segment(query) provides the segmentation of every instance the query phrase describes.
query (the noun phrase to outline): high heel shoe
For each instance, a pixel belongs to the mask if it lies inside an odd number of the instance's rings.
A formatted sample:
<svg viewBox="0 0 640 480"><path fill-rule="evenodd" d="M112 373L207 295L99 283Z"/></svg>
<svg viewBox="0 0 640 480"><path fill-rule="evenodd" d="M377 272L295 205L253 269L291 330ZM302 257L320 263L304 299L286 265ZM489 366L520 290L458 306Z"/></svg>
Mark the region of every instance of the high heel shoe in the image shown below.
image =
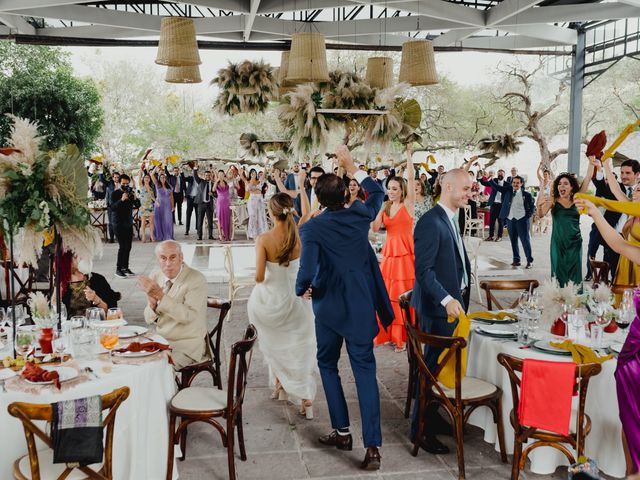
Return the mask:
<svg viewBox="0 0 640 480"><path fill-rule="evenodd" d="M303 401L300 407L299 414L304 417L308 420L312 420L314 418L313 415L313 407L310 403L309 405L305 405L304 401Z"/></svg>
<svg viewBox="0 0 640 480"><path fill-rule="evenodd" d="M278 399L280 401L287 401L288 399L288 395L286 391L281 387L279 392Z"/></svg>
<svg viewBox="0 0 640 480"><path fill-rule="evenodd" d="M276 399L280 400L280 392L284 390L283 389L282 385L278 382L273 392L272 393L270 398L275 400Z"/></svg>

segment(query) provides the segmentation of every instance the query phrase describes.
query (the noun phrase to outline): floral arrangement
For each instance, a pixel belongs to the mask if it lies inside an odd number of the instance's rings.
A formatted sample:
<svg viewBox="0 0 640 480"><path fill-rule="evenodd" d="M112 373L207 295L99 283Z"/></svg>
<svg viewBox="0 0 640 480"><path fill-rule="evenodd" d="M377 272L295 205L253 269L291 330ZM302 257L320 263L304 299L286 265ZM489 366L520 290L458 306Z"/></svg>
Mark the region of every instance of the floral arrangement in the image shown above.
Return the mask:
<svg viewBox="0 0 640 480"><path fill-rule="evenodd" d="M563 287L560 287L556 279L553 278L543 281L539 289L540 297L540 306L546 314L542 318L549 326L564 313L563 305L578 307L582 306L583 301L578 294L578 286L571 281Z"/></svg>
<svg viewBox="0 0 640 480"><path fill-rule="evenodd" d="M88 208L91 209L102 209L106 208L106 199L100 199L96 200L92 200L88 202Z"/></svg>
<svg viewBox="0 0 640 480"><path fill-rule="evenodd" d="M614 296L609 286L601 284L595 289L588 285L583 286L583 293L579 296L582 304L592 313L598 316L601 316L609 320L615 320L618 316L617 310L613 306Z"/></svg>
<svg viewBox="0 0 640 480"><path fill-rule="evenodd" d="M0 214L2 221L0 228L5 236L14 235L20 252L18 261L33 265L37 263L43 243L43 233L53 226L64 239L65 248L84 258L91 258L101 247L100 232L90 225L86 198L87 174L76 145L69 145L55 152L47 152L40 150L43 138L38 135L36 123L12 116L13 122L9 143L10 149L0 151Z"/></svg>
<svg viewBox="0 0 640 480"><path fill-rule="evenodd" d="M494 135L481 139L478 143L478 148L490 159L492 165L498 158L509 156L518 152L522 143L514 134L503 134L501 135Z"/></svg>
<svg viewBox="0 0 640 480"><path fill-rule="evenodd" d="M51 315L51 311L48 300L42 292L35 292L29 293L29 297L27 303L30 309L32 318L36 321L35 319L48 319Z"/></svg>
<svg viewBox="0 0 640 480"><path fill-rule="evenodd" d="M271 66L263 61L257 62L245 61L239 64L229 62L228 67L218 70L218 75L210 83L219 87L220 91L214 105L214 109L224 115L232 116L239 113L262 113L267 109L269 102L278 95L277 79Z"/></svg>

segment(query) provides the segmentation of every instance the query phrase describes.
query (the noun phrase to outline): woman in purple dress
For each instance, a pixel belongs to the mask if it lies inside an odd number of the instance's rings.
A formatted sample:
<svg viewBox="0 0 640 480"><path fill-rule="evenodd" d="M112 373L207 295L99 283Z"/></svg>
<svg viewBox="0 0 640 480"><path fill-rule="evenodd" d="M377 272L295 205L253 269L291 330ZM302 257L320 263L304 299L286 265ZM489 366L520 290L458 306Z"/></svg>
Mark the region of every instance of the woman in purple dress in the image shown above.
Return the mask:
<svg viewBox="0 0 640 480"><path fill-rule="evenodd" d="M231 241L231 228L232 224L231 220L230 197L230 187L226 180L225 172L220 169L214 182L214 188L217 193L216 214L221 234L221 240L226 241Z"/></svg>
<svg viewBox="0 0 640 480"><path fill-rule="evenodd" d="M173 221L173 211L174 205L172 189L167 180L167 176L162 170L157 181L156 174L151 174L156 187L156 202L154 212L154 236L156 241L173 240L174 236Z"/></svg>
<svg viewBox="0 0 640 480"><path fill-rule="evenodd" d="M628 473L638 473L640 469L640 321L638 317L640 313L640 290L636 290L634 300L636 311L636 316L629 329L628 335L618 358L615 374L619 413L626 442L629 464L627 465ZM640 264L640 247L628 242L612 227L608 224L599 210L588 200L580 199L576 201L576 206L580 209L584 208L593 219L604 240L613 250L627 258L633 263Z"/></svg>

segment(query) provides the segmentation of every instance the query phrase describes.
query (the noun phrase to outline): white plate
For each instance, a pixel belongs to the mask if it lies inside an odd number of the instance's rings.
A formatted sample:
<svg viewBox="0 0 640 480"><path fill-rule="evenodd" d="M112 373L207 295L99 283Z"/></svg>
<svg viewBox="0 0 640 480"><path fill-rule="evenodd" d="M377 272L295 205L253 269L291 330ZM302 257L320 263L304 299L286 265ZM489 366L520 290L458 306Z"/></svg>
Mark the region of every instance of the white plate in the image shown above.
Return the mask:
<svg viewBox="0 0 640 480"><path fill-rule="evenodd" d="M118 336L122 339L133 338L137 336L142 335L148 332L148 328L141 326L131 325L129 326L121 327L118 332Z"/></svg>
<svg viewBox="0 0 640 480"><path fill-rule="evenodd" d="M42 369L49 371L57 371L59 375L59 381L63 382L74 379L79 375L78 371L73 368L69 367L60 366L52 367L48 367L46 366ZM53 381L41 382L33 382L26 379L22 379L28 383L36 385L42 385L53 384Z"/></svg>
<svg viewBox="0 0 640 480"><path fill-rule="evenodd" d="M501 336L517 336L516 326L508 325L484 325L476 327L481 333L485 333L490 335Z"/></svg>
<svg viewBox="0 0 640 480"><path fill-rule="evenodd" d="M105 328L110 327L122 327L126 325L127 325L127 321L123 319L119 319L117 320L107 320L103 321L95 322L92 323L92 327L96 328L103 327Z"/></svg>
<svg viewBox="0 0 640 480"><path fill-rule="evenodd" d="M117 357L128 358L132 358L143 357L153 355L159 352L160 351L159 349L154 351L148 352L149 351L131 352L116 352L114 351L113 355Z"/></svg>
<svg viewBox="0 0 640 480"><path fill-rule="evenodd" d="M537 340L533 345L534 348L540 351L556 355L567 356L571 356L571 352L551 345L549 340ZM561 343L561 339L558 343Z"/></svg>
<svg viewBox="0 0 640 480"><path fill-rule="evenodd" d="M621 351L623 347L623 343L613 343L609 346L609 350L610 350L615 353L619 354Z"/></svg>
<svg viewBox="0 0 640 480"><path fill-rule="evenodd" d="M4 369L0 369L0 380L5 380L14 376L18 374L10 368L2 368Z"/></svg>

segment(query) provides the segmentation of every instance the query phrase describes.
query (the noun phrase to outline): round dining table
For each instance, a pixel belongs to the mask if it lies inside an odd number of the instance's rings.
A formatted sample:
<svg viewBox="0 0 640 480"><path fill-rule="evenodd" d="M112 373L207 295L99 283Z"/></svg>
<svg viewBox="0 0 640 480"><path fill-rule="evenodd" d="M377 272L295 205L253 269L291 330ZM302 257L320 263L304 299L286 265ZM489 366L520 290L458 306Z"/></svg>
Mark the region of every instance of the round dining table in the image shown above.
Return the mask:
<svg viewBox="0 0 640 480"><path fill-rule="evenodd" d="M5 381L6 392L0 387L0 430L2 437L2 446L0 450L0 479L13 478L12 472L14 461L28 452L22 422L9 414L7 408L13 402L24 402L40 404L50 404L60 401L106 394L120 387L128 386L131 394L120 406L116 414L113 448L113 480L143 479L148 480L164 480L166 476L166 457L168 449L168 404L176 391L173 369L164 351L143 359L131 359L131 363L116 363L111 367L105 353L88 360L74 360L64 363L81 372L79 379L69 381L74 386L65 386L64 382L59 392L52 387L35 390L24 380L16 376ZM0 352L0 357L4 358L9 352L7 348ZM36 422L40 427L44 429L44 422ZM178 476L174 467L174 479ZM87 366L93 373L86 371ZM158 342L161 338L152 338ZM40 448L45 448L41 442Z"/></svg>
<svg viewBox="0 0 640 480"><path fill-rule="evenodd" d="M626 470L621 434L622 429L619 415L614 374L618 362L614 358L603 363L601 373L591 378L588 389L585 410L592 421L592 429L585 441L585 455L596 460L601 472L616 478L624 478ZM551 361L572 361L571 356L561 356L539 351L529 346L525 347L514 340L500 339L480 334L475 329L477 322L473 322L474 328L470 333L468 349L467 375L484 380L501 388L503 393L502 404L502 412L507 452L512 455L514 443L514 431L509 420L509 415L513 407L513 402L509 378L506 369L497 362L497 354L502 353L521 358L533 358ZM530 471L537 474L550 475L560 466L568 466L568 459L559 451L551 447L539 447L531 452L528 458ZM477 409L470 417L469 423L484 429L484 440L494 444L497 452L499 448L496 429L491 412L486 408ZM613 334L605 334L604 345L623 341L620 331ZM541 334L542 339L552 339L551 334ZM576 397L574 397L573 410L577 409Z"/></svg>

